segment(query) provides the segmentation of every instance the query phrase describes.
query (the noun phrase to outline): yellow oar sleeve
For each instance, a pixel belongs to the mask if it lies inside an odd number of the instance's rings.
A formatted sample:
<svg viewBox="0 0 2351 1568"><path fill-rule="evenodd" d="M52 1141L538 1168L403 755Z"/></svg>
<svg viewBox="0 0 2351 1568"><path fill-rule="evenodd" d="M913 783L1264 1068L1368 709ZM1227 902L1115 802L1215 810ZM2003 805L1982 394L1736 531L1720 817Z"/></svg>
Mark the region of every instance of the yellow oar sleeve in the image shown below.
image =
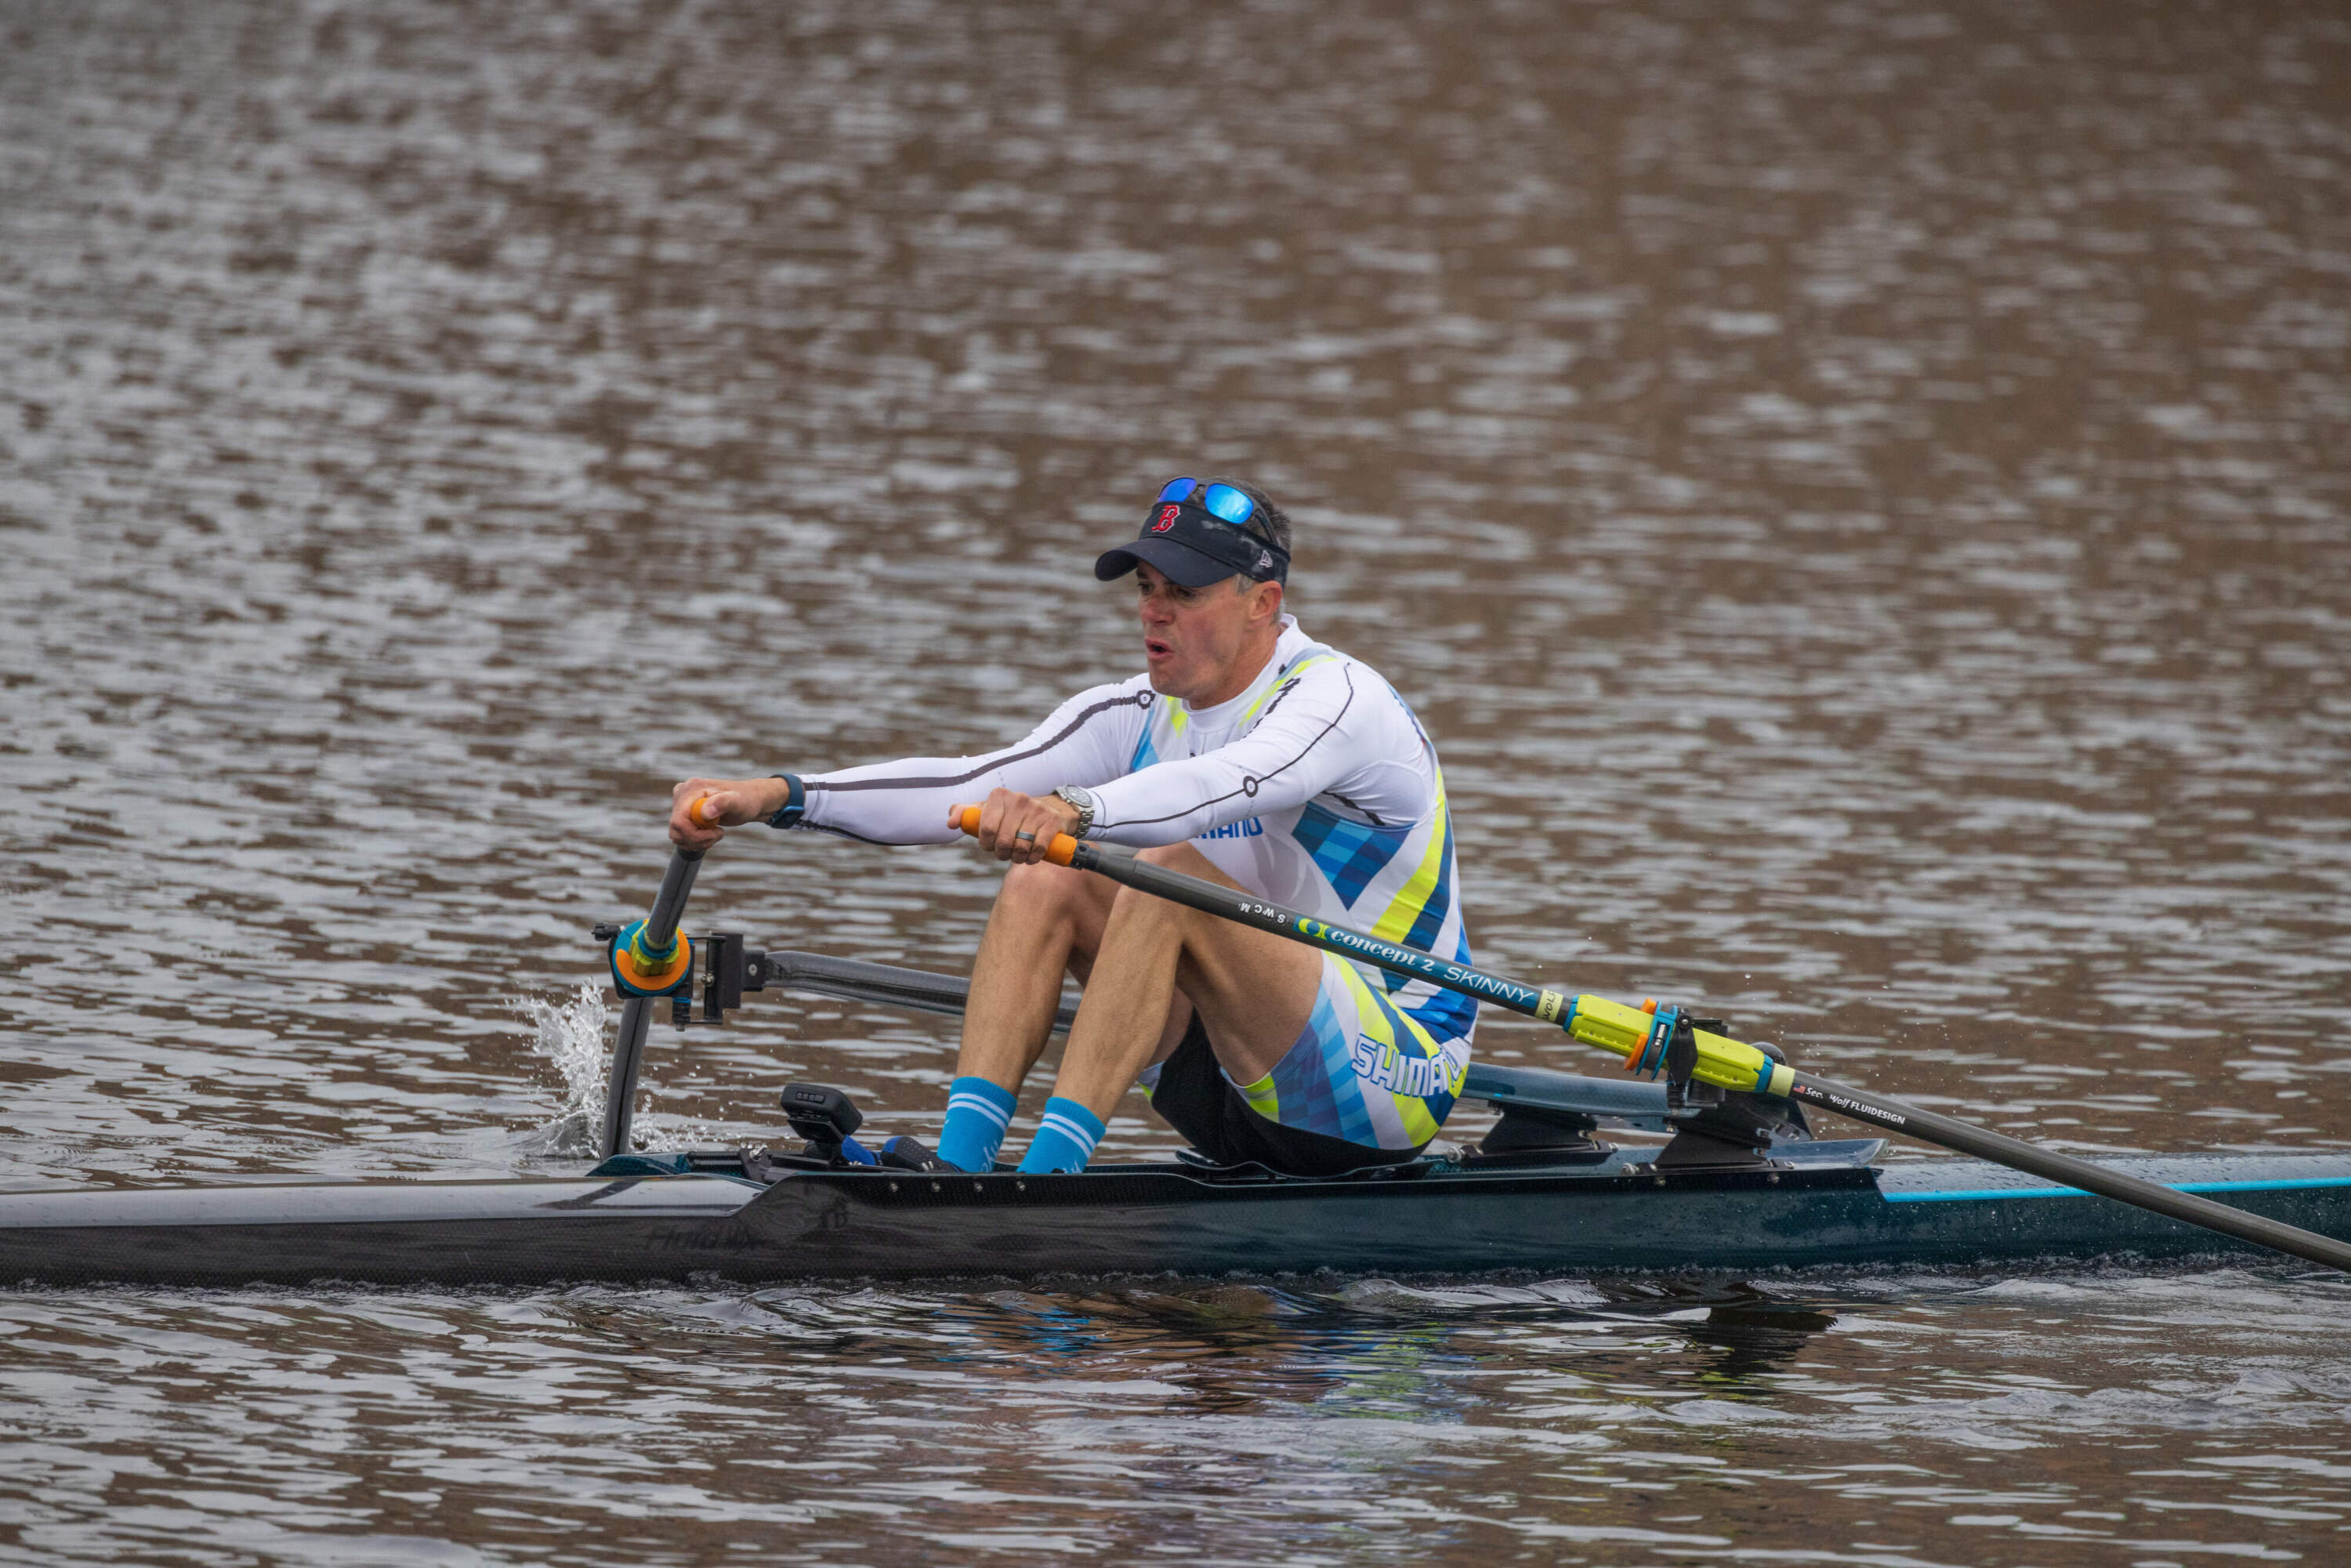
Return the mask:
<svg viewBox="0 0 2351 1568"><path fill-rule="evenodd" d="M1692 1075L1698 1080L1732 1090L1785 1096L1792 1087L1794 1071L1752 1046L1706 1031L1694 1031L1698 1058ZM1646 1046L1653 1022L1652 1013L1588 994L1571 998L1563 1026L1576 1040L1625 1058L1629 1063Z"/></svg>

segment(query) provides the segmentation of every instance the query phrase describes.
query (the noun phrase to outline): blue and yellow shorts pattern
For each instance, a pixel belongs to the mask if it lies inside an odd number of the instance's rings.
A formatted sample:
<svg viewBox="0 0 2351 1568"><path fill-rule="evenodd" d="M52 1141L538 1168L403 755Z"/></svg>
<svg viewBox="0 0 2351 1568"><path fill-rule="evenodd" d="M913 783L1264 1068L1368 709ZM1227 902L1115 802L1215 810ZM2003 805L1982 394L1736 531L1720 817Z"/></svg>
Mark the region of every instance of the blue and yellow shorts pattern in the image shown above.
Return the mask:
<svg viewBox="0 0 2351 1568"><path fill-rule="evenodd" d="M1387 1150L1416 1149L1436 1136L1462 1087L1470 1054L1469 1040L1433 1030L1413 1014L1395 1008L1383 988L1345 959L1325 954L1318 997L1301 1037L1264 1079L1233 1086L1256 1113L1286 1127ZM1156 1084L1156 1067L1142 1075L1146 1094Z"/></svg>

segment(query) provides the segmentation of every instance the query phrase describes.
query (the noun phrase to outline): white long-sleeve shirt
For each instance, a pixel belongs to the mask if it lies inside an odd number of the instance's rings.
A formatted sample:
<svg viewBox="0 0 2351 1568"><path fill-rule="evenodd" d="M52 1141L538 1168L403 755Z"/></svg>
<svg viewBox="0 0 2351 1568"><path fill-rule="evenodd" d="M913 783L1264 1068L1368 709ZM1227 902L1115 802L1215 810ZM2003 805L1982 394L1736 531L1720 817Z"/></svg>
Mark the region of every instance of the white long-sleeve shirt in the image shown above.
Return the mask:
<svg viewBox="0 0 2351 1568"><path fill-rule="evenodd" d="M1407 706L1376 670L1312 641L1286 615L1272 658L1240 695L1207 710L1155 693L1146 675L1080 692L1015 745L978 757L920 758L802 777L805 805L799 826L890 844L944 842L959 836L946 819L950 805L980 802L998 786L1041 796L1064 784L1091 789L1098 804L1091 838L1140 847L1189 841L1238 883L1272 901L1463 963L1472 961L1459 906L1453 838L1437 752ZM1438 1036L1467 1037L1476 1016L1470 998L1359 965L1364 976Z"/></svg>

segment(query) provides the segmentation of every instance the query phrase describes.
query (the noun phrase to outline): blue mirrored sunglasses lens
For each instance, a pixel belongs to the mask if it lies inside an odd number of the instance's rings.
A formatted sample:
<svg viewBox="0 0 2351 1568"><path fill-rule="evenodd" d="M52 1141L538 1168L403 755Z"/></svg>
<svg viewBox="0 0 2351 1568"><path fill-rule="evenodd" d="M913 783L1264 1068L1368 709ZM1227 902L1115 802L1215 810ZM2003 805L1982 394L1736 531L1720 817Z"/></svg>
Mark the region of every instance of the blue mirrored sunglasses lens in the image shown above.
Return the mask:
<svg viewBox="0 0 2351 1568"><path fill-rule="evenodd" d="M1179 503L1188 500L1197 481L1191 477L1181 477L1170 481L1164 486L1157 498L1157 503L1176 502Z"/></svg>
<svg viewBox="0 0 2351 1568"><path fill-rule="evenodd" d="M1217 485L1209 486L1204 498L1207 508L1225 521L1237 525L1245 523L1252 513L1254 503L1247 495L1228 486Z"/></svg>

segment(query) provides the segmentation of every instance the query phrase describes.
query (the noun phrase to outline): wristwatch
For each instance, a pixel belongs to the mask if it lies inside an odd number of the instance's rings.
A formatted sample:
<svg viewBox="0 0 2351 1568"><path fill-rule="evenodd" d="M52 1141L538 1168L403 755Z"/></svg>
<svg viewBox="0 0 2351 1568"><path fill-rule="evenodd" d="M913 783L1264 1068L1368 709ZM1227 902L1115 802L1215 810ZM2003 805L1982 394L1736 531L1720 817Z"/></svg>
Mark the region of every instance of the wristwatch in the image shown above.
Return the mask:
<svg viewBox="0 0 2351 1568"><path fill-rule="evenodd" d="M770 828L784 829L796 826L803 815L805 804L805 791L799 777L789 774L778 774L772 776L786 780L787 797L785 804L765 821Z"/></svg>
<svg viewBox="0 0 2351 1568"><path fill-rule="evenodd" d="M1076 810L1079 815L1072 835L1081 840L1087 837L1094 820L1096 809L1095 800L1091 791L1080 787L1065 785L1055 789L1053 795Z"/></svg>

